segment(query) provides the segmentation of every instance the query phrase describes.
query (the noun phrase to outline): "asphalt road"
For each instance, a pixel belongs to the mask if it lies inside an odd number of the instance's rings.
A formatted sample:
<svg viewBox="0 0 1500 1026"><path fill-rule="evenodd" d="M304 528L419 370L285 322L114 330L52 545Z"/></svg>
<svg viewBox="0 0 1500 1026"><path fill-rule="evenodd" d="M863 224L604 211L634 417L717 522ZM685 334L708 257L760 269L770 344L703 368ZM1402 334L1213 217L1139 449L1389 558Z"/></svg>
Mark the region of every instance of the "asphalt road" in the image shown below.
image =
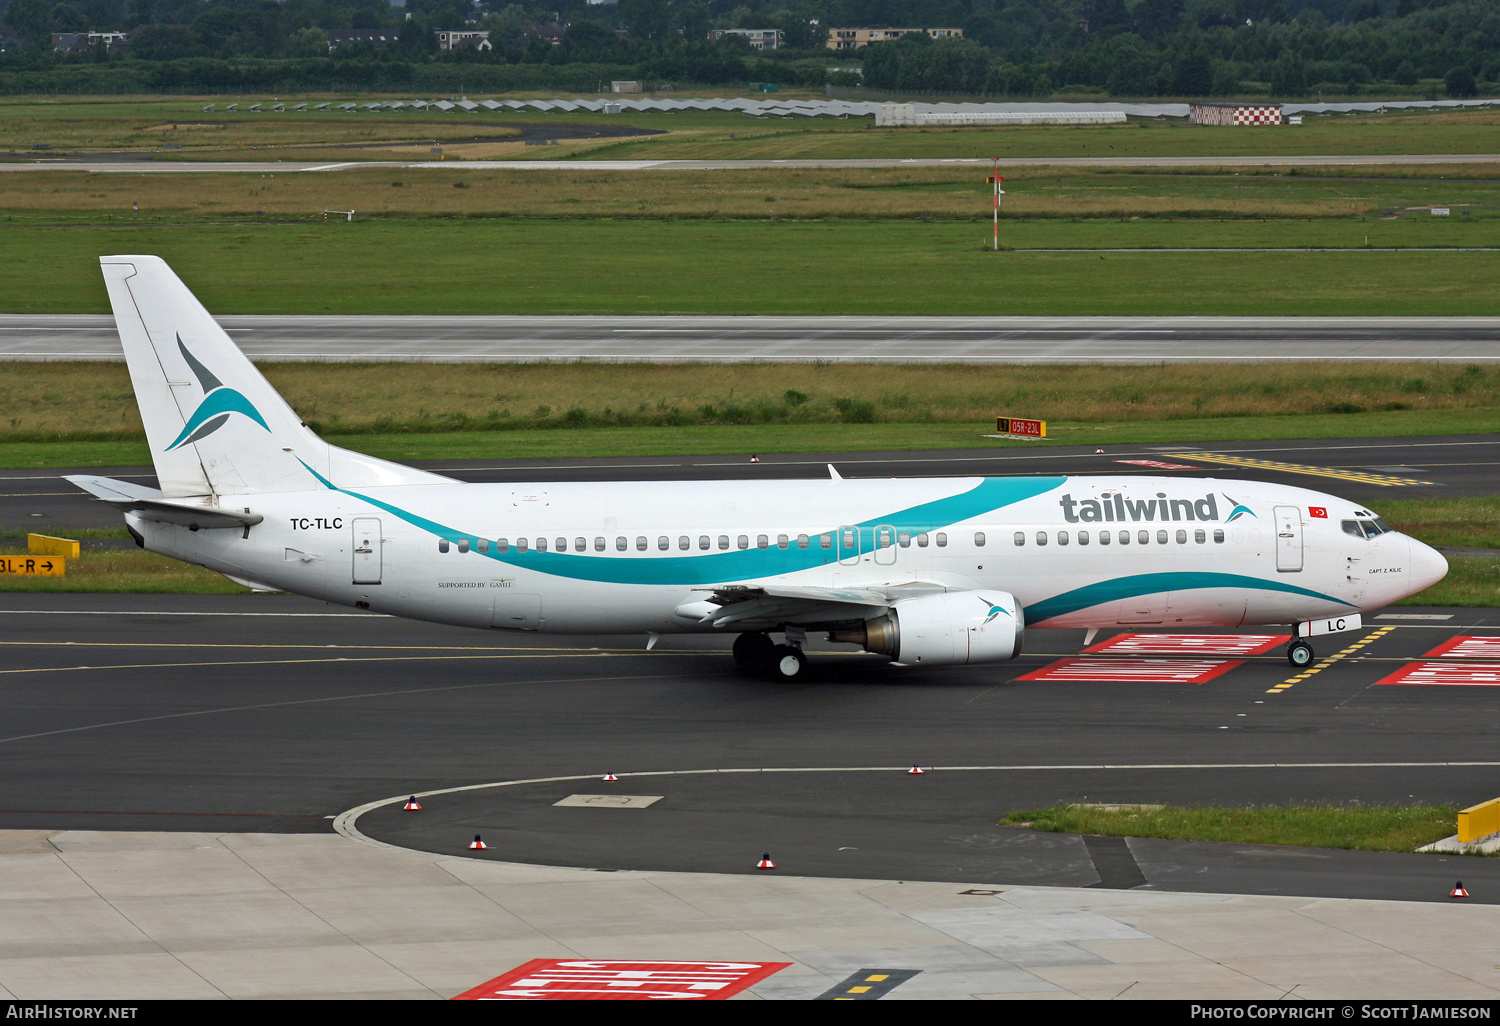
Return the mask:
<svg viewBox="0 0 1500 1026"><path fill-rule="evenodd" d="M753 465L746 456L684 456L554 460L512 460L423 462L416 465L467 481L746 480L826 476L830 462L846 477L950 476L1048 474L1162 474L1275 481L1323 490L1368 504L1378 512L1383 500L1493 494L1500 461L1500 436L1450 436L1221 442L1202 445L1111 446L1102 454L1091 447L1027 448L1025 443L996 443L994 447L940 451L767 454ZM63 474L90 473L155 485L155 473L148 467L0 470L0 528L56 533L121 526L117 512L61 479ZM506 434L495 433L495 451L505 450ZM1152 464L1194 468L1172 471Z"/></svg>
<svg viewBox="0 0 1500 1026"><path fill-rule="evenodd" d="M0 595L0 693L5 711L0 739L0 828L323 832L339 813L378 799L493 781L574 778L424 797L420 814L389 806L359 818L358 829L387 842L460 855L476 832L490 845L479 857L614 869L645 868L750 873L764 851L792 875L1074 885L1439 900L1462 878L1477 901L1500 901L1500 860L1149 841L1113 842L1000 827L1004 813L1056 803L1444 803L1462 807L1494 796L1500 765L1493 738L1500 697L1497 687L1407 687L1376 683L1455 635L1500 635L1500 611L1402 609L1395 619L1371 618L1364 630L1392 626L1363 650L1284 690L1271 691L1291 674L1279 651L1246 658L1205 684L1015 680L1080 650L1081 631L1037 632L1014 664L915 672L818 644L808 680L787 686L732 669L725 638L666 638L649 654L639 638L564 639L483 633L360 614L289 596ZM562 798L603 793L660 797L647 809L555 806Z"/></svg>
<svg viewBox="0 0 1500 1026"><path fill-rule="evenodd" d="M1386 155L1279 155L1180 157L1002 158L998 167L1072 166L1077 167L1190 167L1428 165L1500 163L1500 154L1390 154ZM586 171L715 170L787 168L931 167L953 165L991 166L990 158L826 158L822 159L668 160L462 161L464 170ZM389 169L452 168L453 162L407 162L267 161L175 161L159 159L160 153L140 155L146 159L134 162L105 159L92 161L72 159L62 155L26 161L0 162L0 172L50 170L143 173L265 173L271 164L278 172L301 171L323 172L364 169Z"/></svg>
<svg viewBox="0 0 1500 1026"><path fill-rule="evenodd" d="M218 321L252 360L476 362L591 361L614 362L740 362L811 361L978 363L1125 363L1362 360L1488 362L1500 361L1500 318L1130 317L962 317L486 316L282 316L222 316ZM0 361L123 360L112 317L97 315L0 315Z"/></svg>

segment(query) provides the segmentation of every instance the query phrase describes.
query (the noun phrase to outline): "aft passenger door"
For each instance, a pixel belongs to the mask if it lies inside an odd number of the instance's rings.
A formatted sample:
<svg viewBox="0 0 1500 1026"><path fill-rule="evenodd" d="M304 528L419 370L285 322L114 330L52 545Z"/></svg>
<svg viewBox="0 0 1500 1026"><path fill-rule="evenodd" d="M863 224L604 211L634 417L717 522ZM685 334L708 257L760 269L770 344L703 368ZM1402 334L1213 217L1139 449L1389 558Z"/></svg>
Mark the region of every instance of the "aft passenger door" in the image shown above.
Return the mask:
<svg viewBox="0 0 1500 1026"><path fill-rule="evenodd" d="M352 579L353 584L380 584L382 580L382 534L380 517L361 517L352 519L353 544L352 549L353 556Z"/></svg>
<svg viewBox="0 0 1500 1026"><path fill-rule="evenodd" d="M1300 507L1290 506L1277 506L1274 510L1276 522L1276 562L1278 572L1300 572L1303 568L1303 539Z"/></svg>

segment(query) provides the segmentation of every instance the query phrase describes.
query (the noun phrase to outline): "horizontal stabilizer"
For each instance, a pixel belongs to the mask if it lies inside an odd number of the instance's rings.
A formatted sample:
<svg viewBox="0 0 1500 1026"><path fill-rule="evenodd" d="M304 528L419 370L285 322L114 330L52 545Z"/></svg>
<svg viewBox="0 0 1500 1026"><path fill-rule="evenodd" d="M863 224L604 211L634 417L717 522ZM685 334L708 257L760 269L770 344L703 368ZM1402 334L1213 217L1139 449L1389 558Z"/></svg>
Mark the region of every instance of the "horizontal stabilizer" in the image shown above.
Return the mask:
<svg viewBox="0 0 1500 1026"><path fill-rule="evenodd" d="M195 505L164 499L160 490L113 479L78 475L64 477L71 483L125 512L134 513L143 519L189 527L193 529L228 528L247 528L263 521L262 515L245 511Z"/></svg>

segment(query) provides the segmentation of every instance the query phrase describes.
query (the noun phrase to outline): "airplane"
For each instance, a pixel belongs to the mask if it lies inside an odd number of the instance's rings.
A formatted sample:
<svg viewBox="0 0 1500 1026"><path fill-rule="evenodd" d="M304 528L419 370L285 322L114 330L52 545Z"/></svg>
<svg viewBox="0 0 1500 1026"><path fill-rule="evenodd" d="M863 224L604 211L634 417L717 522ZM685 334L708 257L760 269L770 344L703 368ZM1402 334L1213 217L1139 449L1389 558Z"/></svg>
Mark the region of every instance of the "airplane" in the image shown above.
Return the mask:
<svg viewBox="0 0 1500 1026"><path fill-rule="evenodd" d="M1359 628L1361 613L1414 594L1444 578L1448 564L1438 551L1391 528L1362 504L1303 488L1254 481L1152 476L1038 476L872 479L803 480L470 484L330 445L307 427L165 263L154 255L101 256L101 266L158 477L158 488L84 474L67 480L120 509L138 546L217 571L240 583L397 616L484 629L569 634L639 634L706 633L735 634L734 660L790 681L808 672L803 643L812 632L913 667L998 663L1020 655L1026 629L1174 628L1290 625L1287 661L1301 668L1315 659L1310 637Z"/></svg>

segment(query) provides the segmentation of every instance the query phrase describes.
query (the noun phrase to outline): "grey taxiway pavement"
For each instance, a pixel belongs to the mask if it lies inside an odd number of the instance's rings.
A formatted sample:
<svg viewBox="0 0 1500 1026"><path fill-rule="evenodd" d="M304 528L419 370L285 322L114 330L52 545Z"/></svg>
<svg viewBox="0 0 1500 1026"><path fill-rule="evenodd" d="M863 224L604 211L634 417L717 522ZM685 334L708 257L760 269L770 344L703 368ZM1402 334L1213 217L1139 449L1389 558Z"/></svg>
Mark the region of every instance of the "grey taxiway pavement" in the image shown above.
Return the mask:
<svg viewBox="0 0 1500 1026"><path fill-rule="evenodd" d="M1456 868L1447 857L1158 842L1109 842L1000 827L1004 812L1061 802L1469 804L1492 797L1499 763L1488 734L1500 701L1495 687L1411 687L1379 683L1455 636L1500 634L1500 612L1481 610L1383 610L1367 621L1367 645L1286 688L1292 674L1275 645L1198 684L1017 680L1081 649L1081 631L1035 632L1015 663L912 673L835 646L815 645L811 678L791 687L732 670L725 637L669 637L648 654L640 637L570 638L478 632L385 618L287 596L0 595L0 681L8 700L0 763L12 796L0 804L0 829L327 831L334 817L383 798L498 782L509 786L426 796L420 819L384 805L350 821L364 837L456 856L476 832L491 846L481 858L620 869L749 873L764 850L797 875L1443 900ZM442 464L437 468L468 480L746 479L823 474L830 459L848 476L994 473L1141 472L1293 481L1371 503L1395 496L1490 494L1500 438L1476 437L1225 443L1210 447L817 454L769 457ZM0 524L53 529L117 525L117 514L69 489L52 470L0 474ZM604 791L662 797L647 809L557 808L559 799ZM1462 859L1462 874L1480 900L1500 900L1500 863ZM112 471L149 481L146 468ZM1154 462L1199 468L1163 472Z"/></svg>
<svg viewBox="0 0 1500 1026"><path fill-rule="evenodd" d="M729 362L1122 363L1362 360L1472 362L1500 362L1500 318L1116 317L493 316L281 316L222 316L219 321L245 353L256 361L567 362ZM123 360L112 317L97 315L0 315L0 361Z"/></svg>

